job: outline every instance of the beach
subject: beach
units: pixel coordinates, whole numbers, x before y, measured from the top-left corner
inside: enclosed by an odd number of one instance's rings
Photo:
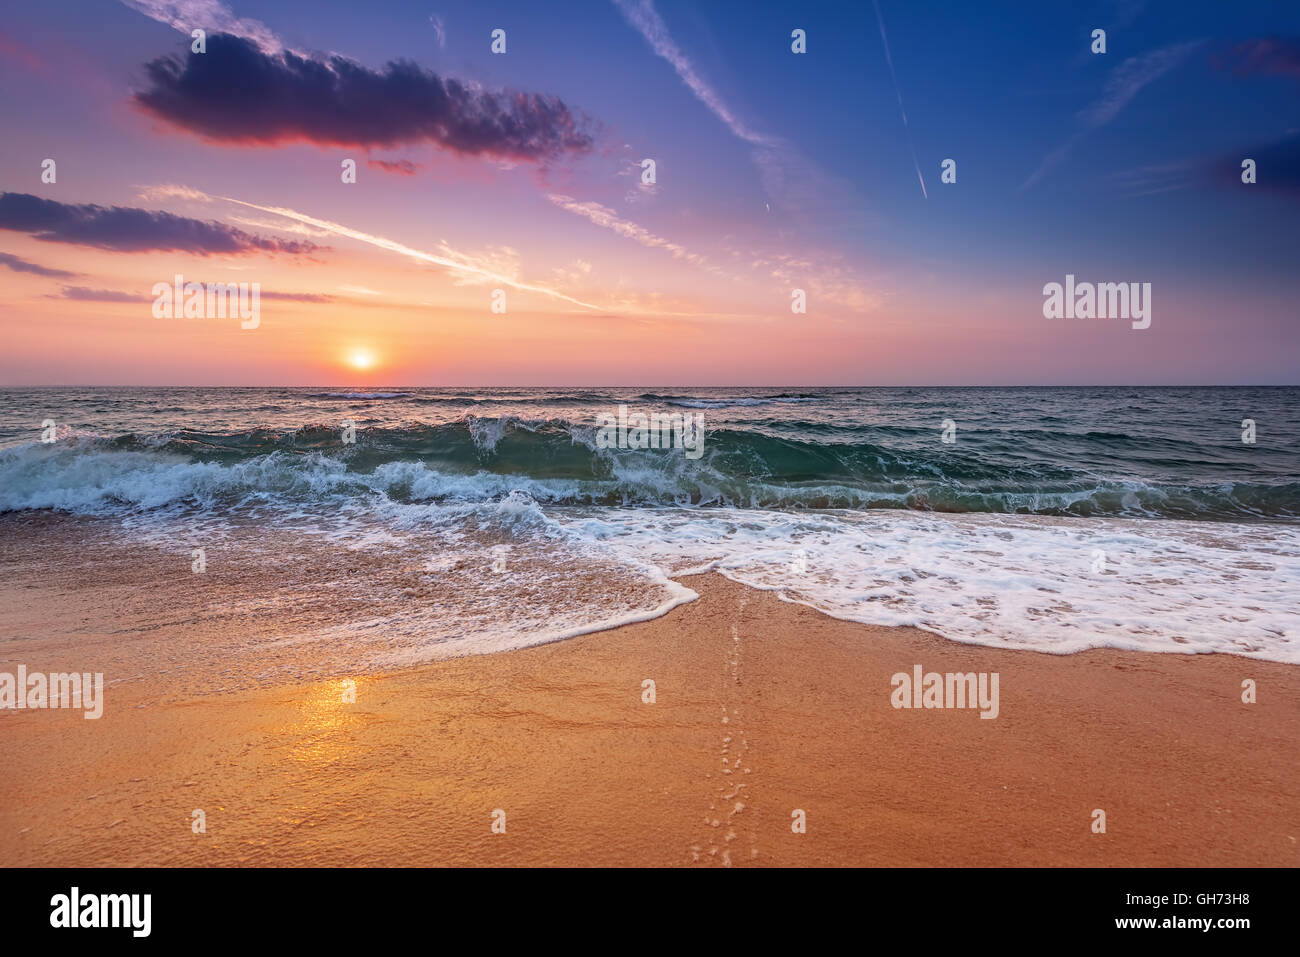
[[[229,691],[179,694],[158,680],[108,682],[103,717],[88,721],[76,710],[0,712],[0,865],[345,866],[357,865],[576,866],[1294,866],[1300,862],[1300,677],[1292,665],[1222,654],[1188,655],[1098,649],[1062,656],[957,643],[921,630],[846,622],[709,573],[681,579],[701,597],[653,620],[505,653],[466,656],[355,677],[355,703],[344,702],[343,675]],[[173,609],[172,620],[149,623],[150,639],[182,648],[204,638],[174,603],[179,583],[137,588],[117,571],[74,587],[35,568],[0,585],[7,658],[56,669],[60,638],[19,643],[15,635],[43,609],[102,641],[83,644],[80,659],[108,659],[133,637],[121,609],[142,604]],[[905,709],[891,705],[891,675],[924,671],[999,674],[998,717],[984,720],[975,709]],[[1257,682],[1257,703],[1241,702],[1243,679]],[[1095,809],[1106,811],[1106,832],[1093,833]],[[805,833],[792,831],[795,811],[804,811]],[[645,679],[654,681],[654,703],[646,703]]]
[[[5,930],[191,942],[270,928],[299,949],[354,922],[370,937],[460,903],[429,868],[881,868],[867,907],[799,896],[857,922],[874,913],[929,939],[990,931],[1008,940],[1280,927],[1281,882],[1300,862],[1300,163],[1298,6],[1112,2],[1086,16],[1054,3],[1002,12],[985,4],[604,2],[580,6],[464,3],[294,4],[271,0],[74,0],[6,9],[0,52],[8,148],[0,179],[0,876]]]
[[[10,389],[0,412],[0,865],[909,866],[1296,866],[1300,861],[1300,646],[1294,637],[1300,577],[1300,421],[1295,389],[511,389]],[[603,443],[594,425],[622,407],[706,415],[703,452]],[[10,707],[20,681],[70,689],[73,673],[99,692],[92,705]],[[1242,408],[1268,419],[1267,443],[1241,442]],[[47,415],[57,423],[47,443],[29,433]],[[962,425],[950,444],[936,426],[950,415]]]

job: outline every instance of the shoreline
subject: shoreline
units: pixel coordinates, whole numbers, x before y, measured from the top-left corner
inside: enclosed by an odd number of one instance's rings
[[[0,753],[10,771],[0,783],[0,866],[478,865],[1295,866],[1300,863],[1300,674],[1291,665],[1241,657],[1096,650],[1061,656],[959,643],[916,629],[853,624],[709,573],[682,579],[701,596],[656,619],[513,651],[455,658],[356,679],[356,704],[344,704],[337,678],[149,704],[147,685],[110,686],[104,716],[95,722],[69,711],[0,713]],[[927,672],[999,672],[999,717],[987,721],[972,709],[894,709],[889,677],[919,665]],[[1258,682],[1257,704],[1239,700],[1245,677]],[[1106,810],[1107,833],[1092,834],[1092,811]],[[807,833],[790,830],[795,809],[806,812]],[[506,834],[491,832],[495,810],[506,812]],[[206,814],[206,834],[191,831],[195,808]],[[644,679],[655,681],[655,703],[642,703]]]

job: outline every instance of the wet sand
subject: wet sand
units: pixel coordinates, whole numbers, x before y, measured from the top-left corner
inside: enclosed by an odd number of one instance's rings
[[[653,621],[508,653],[461,658],[356,679],[356,702],[344,702],[342,678],[161,700],[149,681],[113,684],[98,722],[73,711],[0,712],[0,865],[629,865],[633,866],[874,865],[1300,865],[1300,669],[1224,655],[1190,656],[1094,651],[1065,657],[958,644],[922,631],[847,623],[710,574],[682,579],[702,597]],[[133,637],[118,611],[144,594],[109,570],[99,584],[71,589],[30,577],[0,586],[0,619],[30,628],[46,614],[110,645]],[[999,673],[999,715],[987,721],[975,710],[894,709],[889,679],[919,664],[927,671]],[[56,664],[36,642],[16,642],[10,629],[0,670]],[[183,606],[168,627],[179,651],[203,638],[186,630]],[[1258,703],[1242,704],[1241,685],[1247,677],[1258,683]],[[1094,808],[1106,812],[1106,834],[1092,833]],[[796,809],[806,813],[806,834],[791,831]],[[193,833],[193,810],[206,815],[206,833]],[[643,702],[645,679],[655,681],[655,703]],[[492,832],[497,810],[505,811],[505,833]]]

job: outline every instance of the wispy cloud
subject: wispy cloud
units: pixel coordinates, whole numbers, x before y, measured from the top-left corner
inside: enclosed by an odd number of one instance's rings
[[[524,282],[484,267],[467,256],[444,248],[443,254],[434,254],[415,249],[399,242],[286,208],[260,205],[228,197],[217,197],[225,201],[289,219],[335,235],[368,244],[421,262],[446,268],[464,279],[491,281],[522,291],[535,293],[590,309],[599,307],[567,295],[557,290],[533,283]]]
[[[1300,78],[1300,38],[1273,36],[1252,39],[1238,44],[1230,49],[1226,57],[1216,56],[1211,59],[1216,68],[1222,68],[1225,60],[1231,63],[1233,73],[1238,76],[1259,75],[1279,75]]]
[[[111,290],[96,289],[77,286],[63,286],[60,295],[46,297],[89,302],[128,303],[153,302],[154,296]],[[312,293],[280,292],[268,290],[259,290],[259,299],[321,304],[335,302],[335,297],[329,295]]]
[[[1065,158],[1074,147],[1088,134],[1108,124],[1148,85],[1179,65],[1205,43],[1199,40],[1170,45],[1144,55],[1127,59],[1112,71],[1100,97],[1076,115],[1076,131],[1059,147],[1049,152],[1020,188],[1027,189],[1033,186]]]
[[[1150,195],[1179,190],[1195,185],[1199,176],[1199,171],[1194,163],[1185,160],[1161,164],[1153,164],[1114,173],[1109,178],[1131,197]]]
[[[804,288],[822,302],[829,302],[856,313],[867,313],[879,305],[879,299],[862,279],[846,268],[832,262],[830,254],[803,257],[782,253],[768,255],[734,249],[729,249],[731,261],[742,271],[733,272],[720,268],[702,255],[691,251],[677,243],[654,234],[637,223],[618,216],[615,211],[596,202],[580,201],[561,194],[548,194],[547,198],[558,207],[587,219],[594,224],[647,247],[661,249],[678,259],[689,262],[718,276],[735,282],[777,289],[782,297],[795,288]],[[569,274],[557,271],[566,278],[576,278]]]
[[[13,271],[53,278],[74,278],[78,273],[46,267],[23,260],[16,256],[6,253],[0,253],[0,264],[4,265]]]
[[[189,36],[194,29],[203,29],[209,34],[222,33],[240,37],[255,43],[264,52],[275,53],[285,49],[280,40],[270,28],[258,20],[238,17],[220,0],[120,0],[125,6]]]
[[[203,202],[210,201],[210,197],[199,191],[183,186],[172,184],[160,184],[156,185],[136,187],[138,196],[145,202],[158,203],[168,200],[177,199],[186,201]]]
[[[750,257],[749,266],[754,270],[767,275],[782,291],[800,287],[807,291],[811,300],[818,303],[828,302],[855,313],[864,314],[877,309],[882,301],[880,296],[863,277],[835,260],[833,254],[792,255],[787,253],[763,254],[736,252],[740,255]]]
[[[31,195],[11,192],[0,194],[0,229],[27,233],[39,240],[72,244],[123,252],[181,251],[202,255],[216,254],[283,253],[294,255],[313,253],[323,248],[308,241],[289,241],[255,235],[217,221],[193,219],[166,212],[119,206],[105,207],[92,204],[68,204]]]
[[[752,148],[751,157],[759,171],[766,194],[775,203],[786,210],[807,209],[817,202],[817,197],[828,192],[832,184],[792,143],[753,128],[739,117],[699,72],[677,44],[651,0],[613,0],[627,22],[641,34],[656,54],[670,64],[685,85],[734,135]]]
[[[260,292],[260,298],[265,299],[318,304],[323,303],[328,303],[336,301],[336,297],[327,294],[288,292],[283,292],[264,290]]]
[[[444,22],[440,16],[432,13],[429,17],[429,21],[435,32],[440,50],[446,47],[446,35]]]
[[[560,208],[585,218],[596,225],[607,229],[647,247],[664,249],[674,257],[702,266],[707,265],[705,257],[691,252],[681,245],[653,234],[635,222],[619,217],[616,211],[599,203],[590,201],[580,201],[562,194],[547,194],[547,199]]]
[[[377,159],[371,159],[366,162],[369,167],[393,174],[407,176],[413,176],[422,168],[421,164],[405,159],[392,161]]]
[[[1237,190],[1238,194],[1267,193],[1290,199],[1300,198],[1300,130],[1292,130],[1280,139],[1240,147],[1225,154],[1197,157],[1121,171],[1110,178],[1131,197],[1164,193],[1189,188],[1215,188]],[[1255,162],[1257,180],[1247,188],[1242,183],[1242,161],[1248,158]]]
[[[327,231],[310,227],[300,223],[278,221],[264,217],[232,215],[227,218],[232,222],[256,229],[271,230],[290,234],[306,236],[315,239],[324,239],[334,235]]]
[[[630,24],[642,34],[656,54],[668,62],[695,96],[711,110],[738,137],[755,146],[774,146],[774,141],[750,128],[731,111],[716,92],[704,79],[674,41],[666,25],[650,0],[613,0]]]
[[[647,183],[642,181],[643,169],[641,162],[635,159],[625,158],[615,173],[616,177],[633,179],[633,184],[623,197],[624,204],[633,205],[640,205],[657,198],[659,194],[659,183]]]
[[[74,286],[63,286],[60,295],[47,297],[90,302],[121,303],[132,303],[149,302],[152,298],[143,295],[112,290],[105,290]]]
[[[0,56],[18,64],[30,72],[42,75],[47,75],[51,73],[51,68],[42,59],[4,32],[0,30]]]

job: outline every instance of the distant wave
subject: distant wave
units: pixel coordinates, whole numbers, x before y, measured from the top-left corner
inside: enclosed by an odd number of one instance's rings
[[[412,398],[413,403],[425,405],[503,405],[518,406],[525,403],[531,406],[567,406],[584,405],[590,403],[609,403],[617,401],[607,394],[589,392],[580,392],[552,395],[529,396],[522,398],[518,396],[472,395],[467,394],[445,395],[419,395]]]
[[[775,403],[799,403],[824,401],[823,397],[810,394],[801,394],[781,393],[770,396],[698,397],[652,393],[642,393],[637,398],[644,401],[655,401],[686,408],[713,409],[732,407],[748,407],[768,405]]]
[[[317,399],[382,400],[403,399],[417,405],[441,406],[504,405],[518,406],[522,403],[533,405],[581,405],[586,403],[615,401],[608,395],[591,392],[581,392],[552,395],[530,396],[456,393],[448,394],[431,394],[406,391],[327,391],[321,392],[305,393],[303,397]]]
[[[322,393],[310,393],[310,398],[367,399],[391,399],[402,398],[410,396],[411,392],[326,392]]]

